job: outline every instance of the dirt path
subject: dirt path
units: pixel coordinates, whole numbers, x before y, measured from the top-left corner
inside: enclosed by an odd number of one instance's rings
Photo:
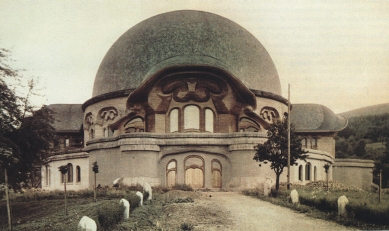
[[[213,203],[212,204],[225,210],[229,215],[229,217],[234,225],[226,227],[223,230],[272,230],[281,230],[285,231],[294,230],[305,231],[320,230],[351,230],[346,227],[339,225],[335,223],[309,217],[303,214],[298,213],[286,208],[280,207],[264,201],[254,198],[242,195],[235,192],[212,192],[214,193],[207,193],[212,196],[210,199]]]

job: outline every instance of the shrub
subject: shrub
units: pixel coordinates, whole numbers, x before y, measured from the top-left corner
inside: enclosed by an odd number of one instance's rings
[[[142,192],[143,190],[142,184],[141,186],[138,182],[138,184],[129,186],[124,186],[123,188],[127,190],[125,191],[136,191],[134,192],[138,191]]]
[[[134,192],[132,192],[128,193],[125,197],[125,199],[127,199],[129,201],[130,205],[130,211],[132,211],[138,207],[139,207],[140,199]]]
[[[101,207],[98,211],[98,221],[101,227],[105,230],[109,230],[117,224],[122,220],[124,210],[122,206],[121,205],[120,207],[118,203],[113,203],[111,202],[110,204],[106,204]]]
[[[153,188],[152,186],[153,193],[162,193],[162,194],[167,192],[171,190],[167,187],[161,186],[154,186]]]
[[[190,185],[182,184],[177,184],[173,186],[174,191],[175,190],[188,191],[193,191],[193,189]]]
[[[190,231],[194,229],[194,228],[193,224],[187,223],[185,222],[181,224],[180,229],[186,231]]]

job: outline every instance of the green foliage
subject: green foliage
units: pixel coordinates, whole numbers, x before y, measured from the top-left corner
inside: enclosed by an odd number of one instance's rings
[[[385,139],[389,139],[389,113],[384,114],[363,116],[349,118],[349,122],[347,127],[343,130],[339,132],[336,141],[336,156],[339,158],[353,158],[376,159],[381,153],[381,151],[376,152],[374,148],[367,148],[368,144],[380,142],[384,142]]]
[[[290,191],[288,190],[279,190],[270,197],[265,197],[263,194],[263,189],[258,188],[245,190],[241,193],[248,196],[253,196],[269,202],[296,210],[300,212],[309,214],[322,219],[332,220],[343,225],[350,226],[354,226],[364,230],[369,229],[385,229],[389,228],[389,195],[384,194],[382,203],[378,202],[377,196],[378,195],[363,191],[350,191],[343,189],[329,193],[325,192],[323,189],[315,190],[306,188],[306,186],[302,186],[298,189],[300,206],[294,206],[289,199]],[[346,206],[347,214],[345,217],[339,218],[337,215],[337,200],[341,195],[346,195],[350,203]]]
[[[98,214],[97,218],[100,225],[104,230],[110,230],[117,224],[122,220],[123,216],[124,208],[117,203],[108,203],[104,205],[98,210]]]
[[[259,144],[255,148],[256,152],[253,159],[257,161],[266,164],[270,161],[270,166],[276,174],[276,190],[280,189],[279,188],[279,178],[284,169],[284,168],[288,166],[288,117],[286,113],[283,121],[277,121],[271,125],[268,131],[268,139],[263,145]],[[290,136],[290,165],[294,165],[297,160],[300,159],[305,160],[306,157],[305,152],[302,148],[301,141],[295,133],[293,125],[291,123]],[[261,166],[262,164],[258,165]]]
[[[55,130],[52,126],[53,120],[52,114],[53,112],[44,106],[38,109],[32,106],[30,102],[31,96],[35,95],[34,90],[35,83],[32,79],[26,82],[24,77],[18,71],[13,69],[8,65],[9,59],[9,51],[0,48],[0,144],[0,169],[8,168],[9,182],[14,189],[19,189],[22,182],[28,183],[30,174],[33,170],[35,164],[40,164],[48,155],[52,144],[56,139]],[[24,90],[27,93],[23,95]]]

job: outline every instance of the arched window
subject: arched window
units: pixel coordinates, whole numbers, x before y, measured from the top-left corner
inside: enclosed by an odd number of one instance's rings
[[[47,187],[49,184],[49,168],[46,164],[45,169],[45,183]]]
[[[314,181],[317,181],[317,168],[318,167],[314,166]]]
[[[179,118],[178,109],[172,109],[170,112],[170,131],[171,133],[176,132],[180,131],[179,130]]]
[[[214,131],[214,114],[212,110],[210,109],[205,109],[205,130],[206,132],[210,132],[213,133]]]
[[[200,111],[198,107],[193,105],[188,105],[190,106],[186,106],[184,110],[184,127],[185,131],[198,131],[200,128]]]
[[[211,164],[212,170],[212,187],[215,188],[221,188],[222,186],[222,167],[221,163],[217,160],[212,160]]]
[[[305,167],[305,180],[309,180],[307,181],[311,180],[311,164],[309,163],[307,163]]]
[[[261,130],[260,125],[258,124],[254,121],[252,119],[243,117],[243,118],[240,119],[239,126],[239,131],[242,132],[257,132]]]
[[[144,122],[142,118],[138,117],[131,120],[124,125],[125,129],[125,132],[128,133],[140,132],[144,132]]]
[[[299,180],[302,181],[303,181],[303,167],[301,164],[299,167]]]
[[[172,160],[168,162],[166,169],[166,177],[167,179],[166,184],[167,182],[167,187],[171,187],[175,185],[176,183],[177,168],[177,164],[176,160]]]
[[[94,139],[94,129],[90,129],[89,136],[90,139]]]
[[[76,176],[77,182],[81,182],[81,171],[80,166],[77,166],[76,169]]]
[[[185,159],[185,184],[189,185],[193,188],[203,188],[204,186],[204,159],[199,156],[190,156]]]
[[[68,166],[67,178],[67,182],[73,182],[73,167],[71,163],[70,163],[66,166]]]

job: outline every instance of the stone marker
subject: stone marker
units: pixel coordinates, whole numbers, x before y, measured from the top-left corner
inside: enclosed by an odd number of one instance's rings
[[[338,204],[338,215],[344,215],[346,214],[346,210],[345,208],[346,206],[349,202],[346,196],[345,195],[341,195],[343,196],[339,197],[337,202]]]
[[[121,199],[119,203],[121,205],[124,207],[123,218],[126,219],[124,220],[129,219],[130,207],[130,203],[125,199]]]
[[[140,199],[140,204],[139,202],[140,206],[143,206],[143,194],[141,192],[137,191],[136,194]]]
[[[297,190],[293,189],[295,190],[292,190],[290,194],[291,200],[293,204],[298,203],[299,203],[299,196]]]
[[[86,216],[83,216],[78,224],[77,230],[80,231],[95,231],[97,230],[97,226],[95,221],[92,219]]]
[[[273,180],[271,178],[267,177],[264,183],[264,194],[265,196],[269,196],[271,192],[271,189],[273,185]]]
[[[145,182],[143,185],[143,193],[146,193],[146,191],[149,195],[147,199],[148,200],[152,200],[152,189],[149,183]]]
[[[118,178],[113,181],[113,186],[116,187],[120,187],[123,181],[123,180],[122,176],[121,178]]]

